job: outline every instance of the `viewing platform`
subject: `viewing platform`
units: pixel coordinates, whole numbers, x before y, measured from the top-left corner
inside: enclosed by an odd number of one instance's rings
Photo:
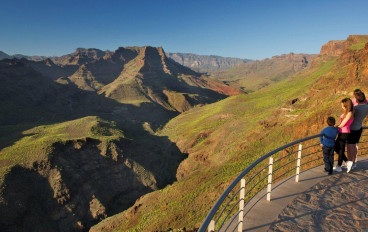
[[[335,172],[329,176],[323,170],[323,165],[301,172],[299,182],[295,182],[294,176],[288,178],[274,185],[272,192],[271,202],[266,200],[267,191],[265,190],[256,195],[246,206],[244,210],[243,231],[250,231],[254,232],[265,231],[368,231],[368,158],[361,158],[357,163],[357,168],[353,169],[350,173],[346,173],[346,168],[341,173]],[[238,222],[235,219],[234,222],[226,225],[227,231],[237,231]]]
[[[348,174],[344,168],[341,173],[335,172],[330,176],[324,171],[323,158],[319,138],[322,134],[317,134],[297,140],[273,150],[254,161],[235,178],[213,206],[199,229],[200,232],[209,231],[235,231],[239,232],[246,231],[357,231],[368,231],[368,159],[366,158],[368,146],[368,134],[363,134],[359,143],[357,167]],[[363,127],[365,131],[368,127]]]

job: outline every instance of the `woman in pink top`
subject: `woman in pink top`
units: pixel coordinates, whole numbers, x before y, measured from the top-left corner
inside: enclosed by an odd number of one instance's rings
[[[337,137],[335,145],[335,151],[338,155],[338,163],[334,170],[338,172],[342,172],[341,166],[343,161],[347,162],[348,160],[346,156],[345,155],[345,146],[347,138],[350,132],[350,126],[352,123],[354,119],[354,109],[352,101],[350,98],[346,98],[341,101],[341,104],[343,112],[343,113],[340,117],[340,124],[338,125],[339,131],[338,137]]]

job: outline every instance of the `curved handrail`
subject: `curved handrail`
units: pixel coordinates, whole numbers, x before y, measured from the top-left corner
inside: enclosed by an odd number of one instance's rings
[[[225,199],[234,188],[244,176],[256,166],[264,160],[269,157],[278,152],[302,142],[304,142],[324,135],[322,134],[318,134],[311,136],[307,137],[297,140],[285,145],[278,148],[266,154],[255,161],[238,175],[229,186],[223,193],[216,202],[215,204],[207,215],[198,231],[201,232],[205,232],[215,214]],[[361,127],[364,129],[368,129],[368,127]]]

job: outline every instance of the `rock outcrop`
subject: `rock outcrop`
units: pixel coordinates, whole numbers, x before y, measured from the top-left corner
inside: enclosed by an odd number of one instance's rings
[[[346,48],[346,41],[344,40],[340,40],[342,41],[330,41],[321,47],[320,54],[322,55],[326,54],[327,55],[339,56],[338,55],[342,54],[342,53]]]
[[[367,42],[368,42],[368,36],[366,35],[350,35],[346,40],[332,41],[330,41],[321,47],[320,54],[323,55],[339,56],[340,55],[347,49],[351,46],[355,44]]]

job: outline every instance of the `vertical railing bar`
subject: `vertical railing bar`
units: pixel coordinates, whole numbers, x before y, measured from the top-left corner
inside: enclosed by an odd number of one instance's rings
[[[244,205],[245,189],[245,179],[241,179],[241,184],[240,189],[241,187],[240,196],[239,209],[238,226],[238,232],[242,232],[243,224]]]
[[[269,168],[268,179],[267,194],[267,200],[270,201],[271,199],[272,181],[272,173],[273,159],[271,156],[269,159]]]
[[[208,232],[214,232],[215,230],[215,221],[213,220],[212,219],[208,227]]]
[[[296,170],[296,174],[295,181],[298,182],[299,182],[299,176],[300,172],[301,160],[302,144],[299,144],[298,154],[297,163]]]

